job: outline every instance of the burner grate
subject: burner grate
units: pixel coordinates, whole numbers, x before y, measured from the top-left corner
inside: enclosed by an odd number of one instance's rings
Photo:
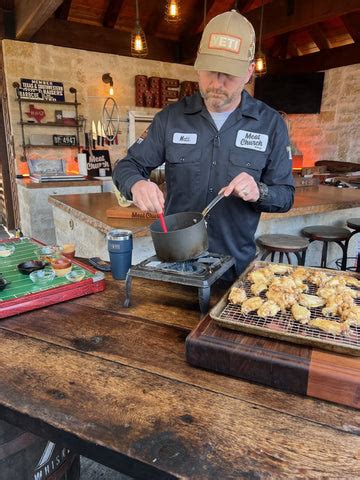
[[[233,257],[219,254],[206,253],[206,255],[190,261],[177,263],[166,263],[162,262],[155,256],[149,258],[138,264],[131,267],[128,271],[125,284],[126,294],[124,304],[125,308],[130,305],[131,293],[131,285],[133,277],[143,278],[158,281],[168,282],[183,285],[198,287],[198,294],[200,310],[203,314],[207,312],[209,306],[211,285],[217,280],[235,264],[235,260]]]

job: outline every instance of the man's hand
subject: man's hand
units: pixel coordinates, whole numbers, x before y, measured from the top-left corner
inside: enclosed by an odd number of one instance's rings
[[[244,172],[242,172],[233,179],[227,186],[222,188],[219,192],[219,194],[224,192],[224,196],[227,197],[231,195],[237,196],[245,201],[251,202],[255,202],[259,199],[260,195],[259,189],[256,182],[252,176]]]
[[[152,182],[144,180],[140,180],[133,185],[131,189],[134,204],[143,211],[148,212],[154,212],[159,213],[163,212],[164,206],[164,196],[162,192],[156,184]]]

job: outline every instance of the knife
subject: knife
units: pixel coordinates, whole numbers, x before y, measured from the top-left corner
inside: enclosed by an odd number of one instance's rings
[[[94,120],[92,122],[92,137],[93,149],[96,149],[97,138],[97,134],[96,127]]]
[[[109,144],[107,139],[105,133],[102,122],[101,124],[101,131],[102,141],[102,145],[107,145]]]
[[[101,124],[100,120],[98,120],[97,125],[97,143],[99,146],[103,146],[104,144],[104,140],[102,135]]]
[[[110,139],[111,137],[111,140],[109,140],[109,145],[112,146],[113,144],[113,138],[112,140],[113,132],[112,126],[110,123],[108,126],[108,135]]]

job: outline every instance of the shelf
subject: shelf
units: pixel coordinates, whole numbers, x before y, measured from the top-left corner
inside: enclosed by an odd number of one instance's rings
[[[24,148],[65,148],[78,148],[81,146],[77,144],[75,145],[40,145],[26,144],[24,145],[20,145]]]
[[[65,102],[67,101],[61,102],[57,102],[47,101],[36,99],[21,99],[17,98],[16,101],[23,103],[25,102],[28,103],[50,104],[55,105],[71,105],[76,106],[81,105],[81,103],[75,102]]]
[[[37,126],[48,127],[46,126],[52,127],[57,126],[55,127],[68,128],[81,128],[80,125],[81,124],[67,125],[54,122],[40,123],[36,122],[19,122],[18,124],[26,126]]]

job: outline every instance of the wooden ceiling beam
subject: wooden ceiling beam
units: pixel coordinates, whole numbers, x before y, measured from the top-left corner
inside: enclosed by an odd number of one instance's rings
[[[114,29],[107,28],[50,18],[33,37],[32,41],[37,43],[48,44],[65,47],[126,56],[130,56],[130,33]],[[164,41],[152,36],[148,35],[146,36],[149,52],[147,59],[157,60],[169,62],[176,62],[178,43],[168,40]]]
[[[295,2],[293,15],[288,15],[287,10],[287,3],[282,0],[275,0],[272,2],[264,5],[263,30],[263,39],[265,39],[295,30],[302,29],[314,24],[354,12],[359,10],[359,0],[343,0],[339,1],[329,0],[303,0]],[[261,8],[257,8],[256,10],[252,10],[245,15],[253,25],[257,33],[259,30]]]
[[[360,43],[352,44],[325,50],[311,54],[285,60],[270,58],[267,59],[268,74],[294,74],[321,71],[344,66],[360,63]]]
[[[282,0],[274,0],[273,2],[264,5],[263,29],[262,34],[263,40],[269,39],[279,35],[306,28],[314,24],[359,10],[359,0],[342,0],[341,2],[330,0],[303,0],[295,2],[294,7],[294,13],[288,16],[287,3]],[[183,54],[183,63],[190,64],[194,62],[198,45],[202,34],[195,35],[187,35],[182,42],[181,47]],[[259,32],[261,8],[258,8],[245,14],[246,18],[253,24],[256,32]]]
[[[328,39],[324,33],[321,27],[318,23],[317,23],[307,28],[307,31],[314,42],[320,51],[325,50],[331,48],[331,45]]]
[[[30,40],[31,38],[39,29],[54,13],[62,3],[62,0],[39,0],[35,1],[31,0],[15,0],[16,31],[16,40]]]
[[[116,24],[121,11],[122,7],[124,3],[124,0],[110,0],[108,7],[104,16],[103,22],[103,26],[107,28],[113,28]]]
[[[204,4],[203,4],[194,10],[191,16],[190,14],[186,20],[185,18],[182,27],[182,37],[186,37],[195,35],[199,30],[203,31],[204,17]],[[206,9],[206,16],[210,11],[215,2],[215,0],[207,0]]]
[[[0,39],[6,38],[9,39],[15,39],[16,32],[15,25],[15,9],[14,0],[1,0],[0,5],[0,13],[1,17],[0,24]]]
[[[350,15],[348,14],[344,15],[341,17],[344,24],[348,32],[354,41],[355,42],[360,42],[360,12],[355,12]]]
[[[66,20],[68,19],[69,14],[72,1],[73,0],[63,0],[62,4],[60,6],[56,11],[55,13],[55,17],[59,19]]]
[[[157,2],[152,11],[144,27],[145,34],[148,35],[155,35],[158,30],[160,25],[164,18],[165,12],[164,8],[164,4],[161,2]]]

